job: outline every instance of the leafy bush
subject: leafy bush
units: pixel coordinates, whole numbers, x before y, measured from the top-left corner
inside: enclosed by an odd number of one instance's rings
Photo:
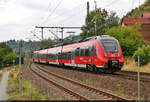
[[[15,60],[18,56],[14,53],[11,53],[7,54],[4,58],[4,63],[7,64],[13,64],[13,60]]]
[[[134,58],[139,55],[140,57],[140,65],[146,65],[149,61],[150,63],[150,47],[148,46],[143,45],[142,48],[137,49],[139,50],[136,50],[133,56]]]
[[[133,56],[134,52],[139,48],[137,47],[143,46],[141,45],[145,43],[144,42],[141,38],[141,33],[138,31],[140,27],[140,25],[138,24],[131,26],[122,26],[114,27],[110,29],[106,32],[106,34],[114,37],[118,40],[122,48],[123,54],[125,56]]]
[[[5,43],[3,42],[1,43],[0,44],[0,69],[2,67],[6,67],[10,65],[11,64],[13,64],[13,59],[16,59],[17,55],[13,52],[12,48]]]

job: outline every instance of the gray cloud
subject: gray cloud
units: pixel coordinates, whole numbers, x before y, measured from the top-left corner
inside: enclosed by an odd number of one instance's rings
[[[34,35],[30,33],[31,29],[32,31],[36,25],[55,26],[82,26],[84,23],[85,18],[86,14],[86,4],[87,0],[63,0],[61,4],[49,18],[48,16],[54,9],[59,2],[59,0],[0,0],[0,33],[1,37],[0,38],[0,42],[5,41],[11,39],[25,39],[33,36],[31,35]],[[118,1],[110,0],[97,0],[97,6],[100,7],[104,8],[109,11],[115,11],[120,17],[124,14],[126,13],[133,8],[138,7],[139,3],[137,1],[133,0],[134,1],[132,4],[131,0],[116,0]],[[90,4],[90,10],[94,10],[94,0],[89,0]],[[45,30],[44,37],[47,38],[53,36],[47,31],[49,30]],[[36,29],[36,33],[40,38],[40,30]],[[141,5],[144,1],[146,0],[141,0]],[[63,35],[67,37],[67,34]]]

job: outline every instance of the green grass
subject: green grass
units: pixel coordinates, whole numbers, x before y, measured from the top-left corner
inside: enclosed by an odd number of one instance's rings
[[[23,78],[21,82],[22,89],[23,90],[19,91],[19,87],[18,74],[18,69],[16,70],[11,72],[9,76],[8,87],[8,91],[9,99],[7,100],[49,100],[51,96],[49,95],[44,95],[40,94],[36,88],[27,80],[26,80]]]
[[[16,70],[11,71],[9,75],[8,87],[8,91],[9,99],[7,99],[11,101],[12,100],[68,100],[60,93],[59,92],[58,96],[54,96],[54,94],[53,93],[45,94],[47,95],[42,95],[35,87],[31,82],[23,78],[21,82],[22,86],[22,90],[20,92],[19,89],[19,71],[18,69],[20,68],[16,68]]]
[[[19,91],[19,84],[17,80],[13,82],[8,83],[12,85],[10,86],[13,86],[9,92],[8,93],[10,97],[9,100],[47,100],[50,98],[46,95],[43,95],[39,93],[35,87],[28,81],[24,79],[22,79],[22,88],[21,89],[23,90]]]

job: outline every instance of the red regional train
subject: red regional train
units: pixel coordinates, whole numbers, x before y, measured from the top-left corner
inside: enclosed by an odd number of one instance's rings
[[[66,45],[54,46],[56,47],[41,50],[37,51],[34,51],[33,61],[39,63],[56,64],[62,66],[72,66],[72,68],[79,68],[79,67],[94,71],[100,71],[108,73],[113,73],[121,70],[122,67],[124,63],[124,60],[121,47],[118,41],[118,40],[113,37],[107,35],[103,35],[101,36],[96,36],[88,38],[82,41]]]

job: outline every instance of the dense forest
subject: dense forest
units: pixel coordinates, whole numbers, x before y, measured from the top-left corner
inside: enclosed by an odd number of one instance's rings
[[[22,48],[23,56],[25,56],[32,52],[32,51],[40,49],[40,43],[42,42],[38,41],[34,41],[28,40],[30,41],[23,41],[22,39],[21,43],[22,41]],[[15,53],[19,54],[19,45],[20,41],[18,40],[10,40],[5,43],[10,46],[13,50]]]
[[[44,39],[41,43],[41,41],[30,41],[32,40],[27,41],[21,40],[23,41],[17,40],[10,40],[6,42],[5,43],[11,47],[15,53],[19,54],[19,45],[21,41],[22,44],[22,56],[25,57],[31,57],[32,52],[37,50],[42,49],[53,47],[60,44],[60,45],[62,44],[62,40],[60,38],[59,41],[54,41],[49,38],[48,39]],[[66,37],[63,41],[63,43],[70,43],[74,40],[76,40],[80,38],[80,36],[78,35],[73,35]]]

